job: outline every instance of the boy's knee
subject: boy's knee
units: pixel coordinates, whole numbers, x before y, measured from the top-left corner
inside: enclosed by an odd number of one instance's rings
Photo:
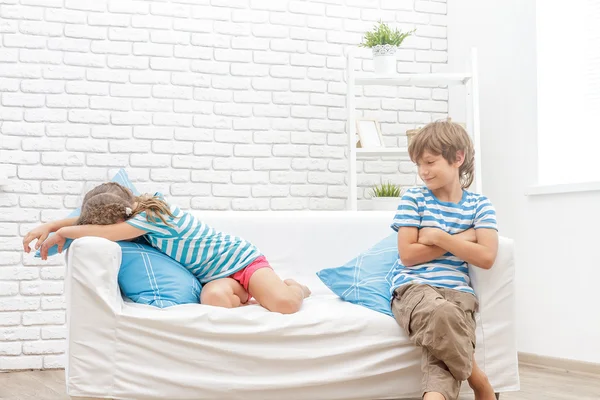
[[[472,364],[471,359],[467,357],[461,357],[455,362],[447,362],[446,364],[454,377],[457,381],[461,382],[467,380],[471,376],[472,372]]]
[[[438,307],[432,314],[431,319],[430,329],[428,333],[428,346],[438,359],[442,360],[447,366],[454,377],[459,381],[464,381],[471,375],[472,369],[472,356],[474,349],[473,342],[474,332],[471,332],[471,326],[468,322],[466,313],[453,303],[445,302]]]

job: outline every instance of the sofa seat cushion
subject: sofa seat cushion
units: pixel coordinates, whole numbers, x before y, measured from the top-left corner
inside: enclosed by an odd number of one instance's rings
[[[394,320],[388,316],[342,300],[334,295],[318,295],[307,299],[298,313],[287,315],[270,312],[258,305],[248,305],[233,310],[203,305],[181,305],[162,309],[134,303],[125,303],[117,321],[116,332],[105,340],[109,343],[118,337],[114,378],[116,387],[126,387],[132,391],[131,384],[135,382],[136,392],[152,398],[152,390],[172,393],[173,398],[193,398],[202,392],[202,398],[222,398],[224,390],[244,389],[239,398],[284,398],[290,387],[297,388],[300,398],[352,398],[353,391],[357,390],[368,398],[379,398],[386,393],[417,393],[419,389],[420,354]],[[146,360],[148,351],[152,352],[153,365],[140,365],[139,360]],[[339,393],[339,382],[344,382],[348,390],[344,393]],[[156,376],[165,373],[160,385],[156,385]],[[177,374],[167,374],[169,370],[177,371]]]

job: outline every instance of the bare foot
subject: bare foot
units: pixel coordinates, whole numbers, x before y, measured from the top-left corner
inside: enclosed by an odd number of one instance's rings
[[[287,279],[283,281],[285,282],[284,283],[289,286],[296,286],[301,288],[303,292],[305,298],[309,297],[311,295],[311,291],[310,290],[307,286],[303,285],[292,279]]]
[[[486,375],[478,366],[473,357],[473,368],[471,376],[468,379],[469,386],[474,390],[474,396],[475,400],[496,400],[495,393]]]

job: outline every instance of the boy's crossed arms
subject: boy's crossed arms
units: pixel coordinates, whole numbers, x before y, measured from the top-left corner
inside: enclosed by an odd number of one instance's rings
[[[459,233],[452,235],[438,228],[420,228],[402,226],[398,231],[398,247],[401,261],[404,266],[410,267],[435,260],[448,252],[460,259],[483,269],[490,269],[495,261],[498,249],[498,235],[495,229],[477,229],[471,228]]]

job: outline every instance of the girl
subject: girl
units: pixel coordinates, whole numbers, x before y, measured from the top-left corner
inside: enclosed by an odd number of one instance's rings
[[[203,285],[201,300],[202,304],[231,308],[245,304],[253,297],[268,310],[285,314],[295,313],[299,310],[304,299],[311,294],[308,288],[291,279],[281,281],[257,247],[241,238],[219,232],[202,222],[192,215],[166,203],[162,194],[134,196],[130,190],[116,183],[111,182],[99,185],[84,196],[80,218],[59,221],[36,228],[24,238],[24,251],[29,252],[29,243],[34,239],[39,239],[35,247],[40,249],[42,259],[47,259],[48,249],[57,244],[61,252],[66,239],[75,239],[87,236],[102,237],[113,241],[130,240],[143,235],[154,246],[189,269]],[[48,238],[50,231],[56,234]]]

